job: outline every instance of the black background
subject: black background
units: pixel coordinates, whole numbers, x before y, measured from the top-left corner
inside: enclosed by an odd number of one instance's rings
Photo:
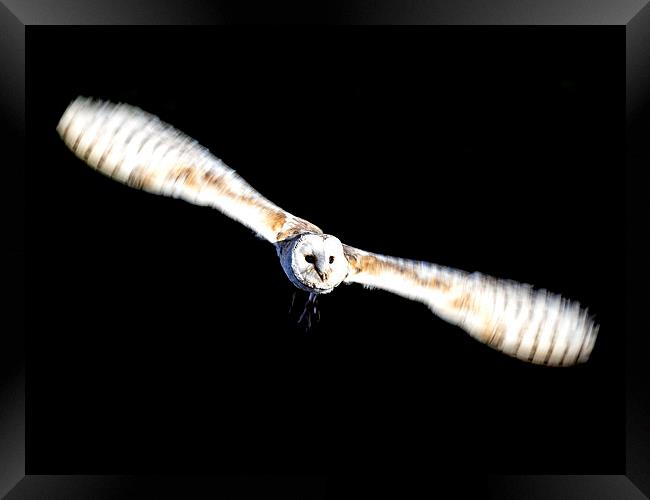
[[[614,28],[360,28],[270,27],[261,29],[31,28],[27,42],[28,110],[28,276],[27,473],[315,473],[357,470],[427,470],[440,461],[449,468],[499,473],[567,473],[624,471],[622,261],[624,83],[623,32]],[[602,330],[589,364],[565,370],[531,366],[493,351],[431,314],[425,306],[382,292],[346,285],[322,300],[322,321],[309,336],[296,329],[287,313],[293,292],[270,245],[218,212],[132,190],[93,172],[71,154],[56,135],[55,125],[69,101],[79,94],[135,103],[195,137],[274,202],[360,248],[528,282],[581,301],[596,315]]]

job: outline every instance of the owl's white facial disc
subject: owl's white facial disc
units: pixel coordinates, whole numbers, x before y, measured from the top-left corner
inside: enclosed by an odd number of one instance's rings
[[[293,248],[291,256],[291,269],[296,280],[291,280],[300,288],[315,293],[327,293],[331,291],[344,280],[348,273],[348,263],[343,252],[343,247],[339,239],[331,235],[306,234],[299,237]]]

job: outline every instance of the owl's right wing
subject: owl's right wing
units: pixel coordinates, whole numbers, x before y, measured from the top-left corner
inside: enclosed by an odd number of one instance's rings
[[[183,199],[193,204],[211,206],[248,227],[265,239],[274,243],[304,232],[323,233],[318,227],[285,211],[265,198],[230,168],[191,138],[152,115],[134,106],[80,97],[71,102],[58,123],[57,131],[67,146],[80,158],[94,169],[121,183],[153,193]]]
[[[469,273],[420,261],[402,259],[375,254],[344,245],[344,251],[350,270],[346,282],[357,283],[386,290],[410,299],[424,303],[435,313],[445,320],[462,328],[476,339],[501,352],[532,363],[554,366],[567,366],[587,361],[595,343],[598,327],[579,304],[570,302],[557,295],[509,280],[498,279],[478,273]]]

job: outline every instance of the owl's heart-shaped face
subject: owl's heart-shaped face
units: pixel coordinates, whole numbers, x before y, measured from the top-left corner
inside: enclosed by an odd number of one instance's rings
[[[301,289],[314,293],[326,293],[330,292],[345,279],[348,273],[348,263],[343,251],[342,241],[332,235],[310,234],[304,234],[295,241],[291,254],[290,265],[290,270],[284,269],[291,280],[293,276],[292,282]]]

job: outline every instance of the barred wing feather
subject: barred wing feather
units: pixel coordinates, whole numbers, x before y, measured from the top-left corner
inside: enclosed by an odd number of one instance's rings
[[[230,168],[191,138],[156,117],[134,106],[79,97],[70,104],[59,121],[57,131],[67,146],[81,159],[94,169],[122,183],[157,194],[183,199],[193,204],[211,206],[243,224],[270,242],[277,242],[305,231],[323,233],[318,227],[283,210],[262,196]]]
[[[598,327],[579,304],[570,302],[557,295],[509,280],[501,280],[478,273],[469,273],[423,262],[406,260],[369,253],[349,246],[344,246],[346,256],[350,264],[350,273],[346,281],[386,290],[410,299],[425,303],[441,318],[462,328],[476,339],[504,353],[532,363],[553,366],[568,366],[587,361],[595,343]]]

